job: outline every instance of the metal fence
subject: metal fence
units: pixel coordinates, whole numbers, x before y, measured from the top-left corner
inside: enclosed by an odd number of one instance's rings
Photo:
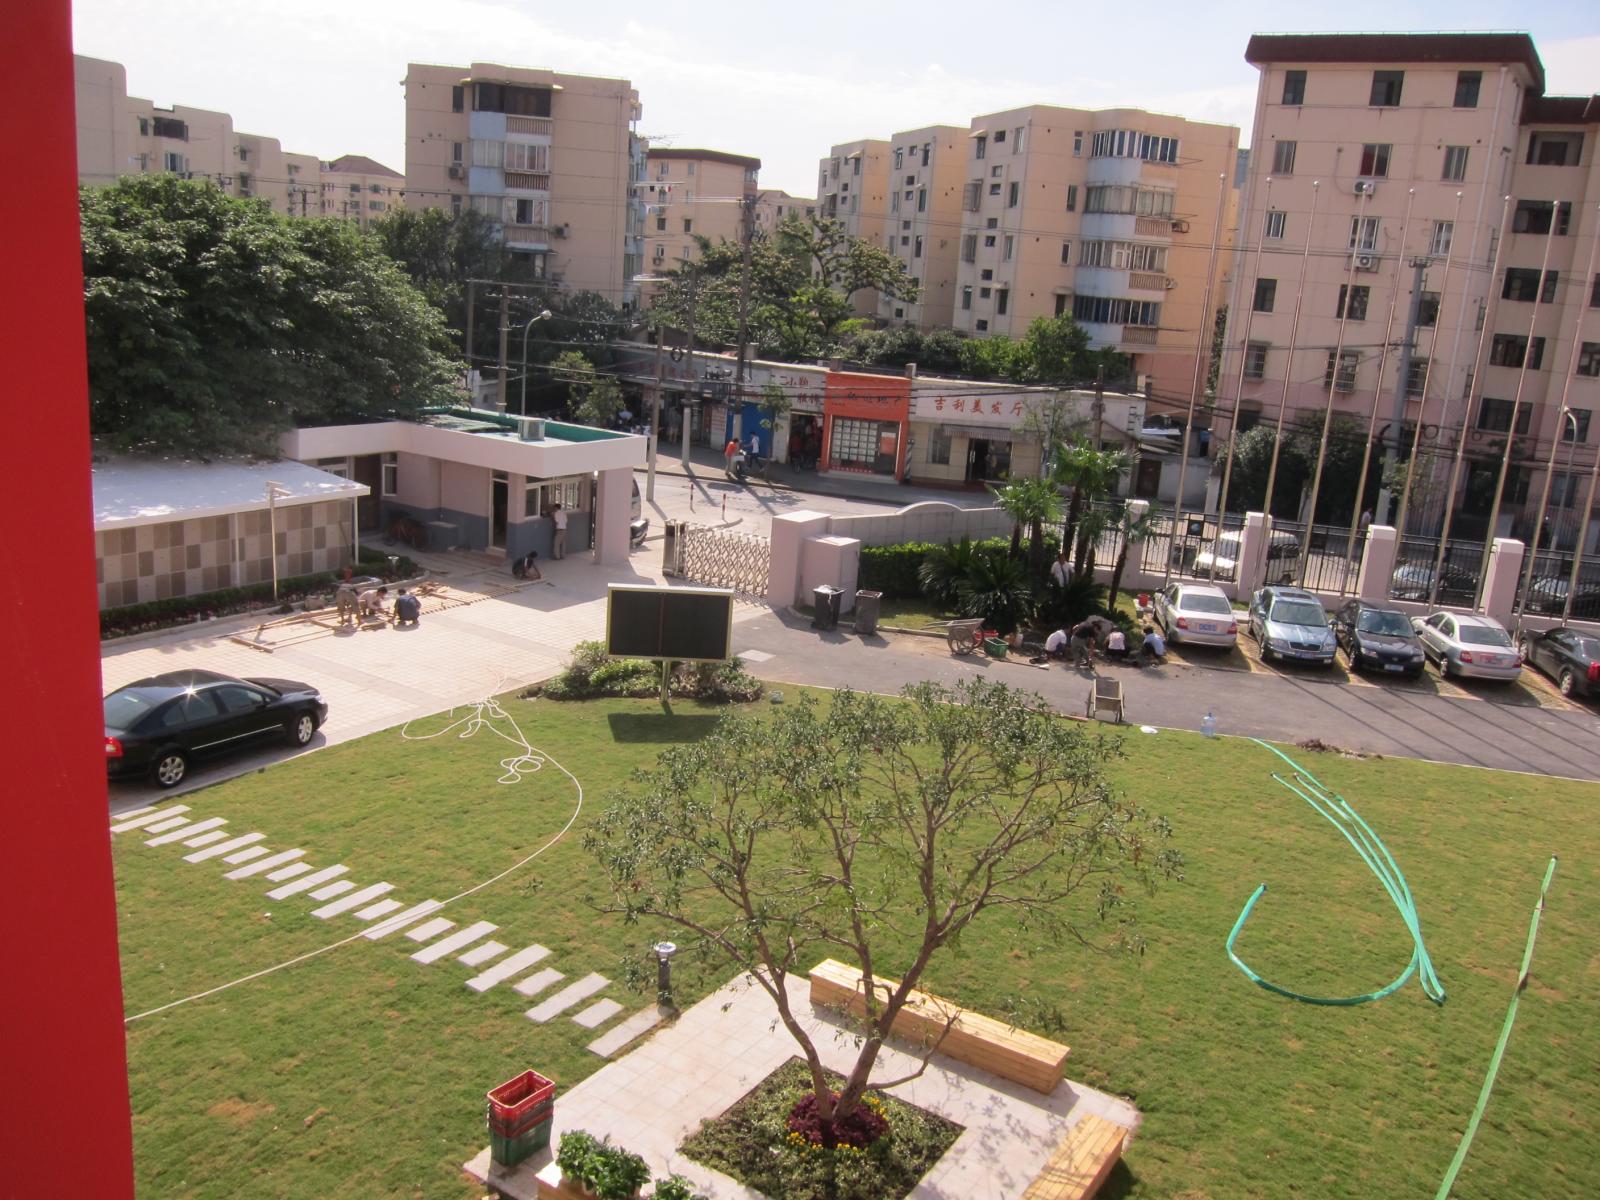
[[[1570,610],[1568,603],[1574,560],[1573,552],[1530,548],[1525,549],[1519,570],[1516,611],[1560,618],[1565,614],[1573,620],[1600,620],[1600,559],[1584,558],[1579,562],[1576,588],[1571,590]],[[1532,576],[1526,587],[1528,561],[1533,560]]]
[[[1411,537],[1401,538],[1388,592],[1391,599],[1459,606],[1473,604],[1485,561],[1486,545],[1480,540],[1453,539],[1446,544],[1442,564],[1438,564],[1439,540],[1435,537]]]
[[[1240,514],[1228,514],[1220,519],[1205,513],[1154,514],[1151,519],[1155,532],[1141,547],[1140,568],[1150,574],[1172,575],[1179,578],[1233,580],[1236,574],[1237,547],[1241,544],[1244,517]]]
[[[770,540],[757,535],[736,533],[682,522],[671,545],[672,561],[666,564],[669,572],[690,580],[712,586],[725,587],[746,595],[765,597],[769,586],[770,558]]]

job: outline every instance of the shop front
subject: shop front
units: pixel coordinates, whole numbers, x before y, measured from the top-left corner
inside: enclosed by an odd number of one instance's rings
[[[825,383],[823,444],[819,470],[876,477],[886,481],[898,481],[903,477],[910,411],[911,380],[903,377],[830,372]]]

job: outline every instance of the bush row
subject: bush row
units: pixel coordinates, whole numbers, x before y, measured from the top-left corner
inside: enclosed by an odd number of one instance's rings
[[[660,663],[643,659],[619,659],[608,656],[604,642],[588,641],[577,644],[567,668],[546,682],[529,689],[524,695],[559,700],[574,700],[601,697],[651,697],[659,694]],[[759,699],[764,688],[760,681],[749,674],[738,659],[725,663],[677,663],[668,687],[671,696],[714,702],[747,702]]]
[[[881,591],[885,599],[917,599],[924,595],[917,573],[928,552],[939,549],[942,543],[908,542],[895,545],[878,547],[863,547],[859,556],[858,588]],[[1047,530],[1043,539],[1047,564],[1055,559],[1060,544],[1060,532]],[[973,544],[982,549],[1009,550],[1010,538],[994,537]],[[1027,551],[1028,541],[1025,535],[1022,550]]]

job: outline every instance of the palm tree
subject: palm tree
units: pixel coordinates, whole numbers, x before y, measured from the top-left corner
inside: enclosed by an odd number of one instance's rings
[[[983,618],[985,626],[1003,635],[1010,634],[1026,621],[1033,607],[1034,598],[1026,568],[1022,562],[994,548],[977,554],[966,575],[957,582],[956,591],[962,616]]]
[[[970,538],[964,536],[959,544],[946,543],[929,551],[918,568],[918,581],[925,596],[945,611],[956,607],[958,583],[965,577],[980,554],[979,548],[972,543]]]
[[[1085,546],[1077,528],[1086,508],[1094,500],[1114,492],[1119,477],[1129,469],[1129,457],[1121,450],[1099,450],[1087,442],[1077,442],[1058,449],[1050,478],[1057,486],[1071,489],[1062,540],[1063,547],[1073,546],[1076,537],[1079,552],[1073,569],[1082,571]]]
[[[1119,552],[1113,568],[1106,607],[1108,611],[1114,611],[1130,549],[1150,539],[1157,531],[1152,513],[1147,509],[1134,516],[1126,508],[1120,515],[1119,526],[1121,541]]]
[[[1047,479],[1024,478],[993,490],[998,505],[1013,521],[1011,552],[1013,558],[1021,558],[1020,545],[1023,528],[1027,527],[1030,540],[1028,558],[1033,573],[1042,573],[1044,554],[1043,530],[1046,523],[1052,524],[1061,518],[1061,502],[1057,486]]]

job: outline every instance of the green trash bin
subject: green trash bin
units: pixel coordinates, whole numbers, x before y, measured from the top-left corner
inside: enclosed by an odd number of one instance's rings
[[[487,1093],[487,1120],[490,1136],[492,1161],[503,1166],[514,1166],[550,1145],[555,1083],[529,1069]]]

